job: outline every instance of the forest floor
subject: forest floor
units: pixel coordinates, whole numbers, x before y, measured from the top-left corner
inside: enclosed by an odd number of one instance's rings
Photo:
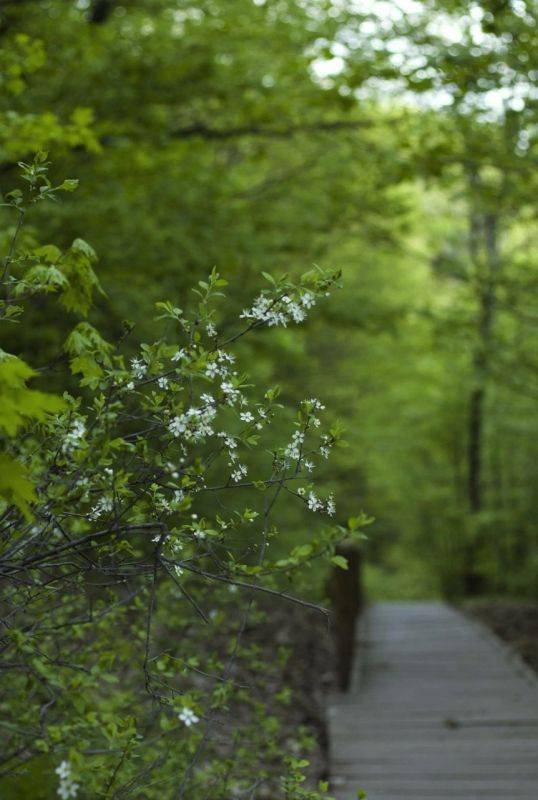
[[[291,690],[289,703],[273,705],[272,711],[282,724],[281,738],[292,743],[297,739],[297,731],[302,727],[310,742],[310,752],[290,753],[309,760],[311,765],[307,770],[308,785],[314,788],[319,780],[325,780],[329,774],[328,751],[328,729],[326,717],[326,695],[335,685],[333,668],[334,648],[326,617],[318,612],[284,603],[268,608],[265,620],[256,623],[248,633],[249,640],[260,647],[262,660],[267,659],[266,663],[274,663],[276,648],[289,648],[290,655],[285,665],[270,678],[265,687],[268,702],[285,688]]]
[[[467,601],[463,606],[463,610],[487,625],[494,633],[516,650],[523,659],[528,664],[538,673],[538,603],[522,602],[503,600],[477,600],[475,601]]]
[[[327,714],[327,694],[335,687],[334,663],[334,646],[327,616],[318,611],[283,601],[276,604],[257,598],[256,608],[246,628],[243,643],[255,654],[257,663],[266,666],[262,673],[254,674],[246,662],[238,663],[234,677],[238,683],[250,685],[253,698],[268,710],[268,721],[272,717],[278,729],[277,738],[281,749],[290,756],[310,761],[305,773],[306,782],[302,788],[315,789],[320,781],[327,781],[329,773],[329,744]],[[268,800],[275,800],[274,787],[269,783],[260,787],[256,796]],[[272,764],[270,756],[266,764],[270,773],[280,774],[281,765],[279,757]],[[251,712],[246,708],[239,712],[238,721],[247,722]]]

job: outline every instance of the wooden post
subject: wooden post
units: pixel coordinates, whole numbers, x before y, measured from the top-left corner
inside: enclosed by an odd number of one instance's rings
[[[354,542],[344,542],[336,547],[336,554],[343,556],[348,561],[348,569],[344,570],[338,567],[334,567],[327,584],[327,591],[331,602],[333,614],[333,637],[335,645],[335,658],[337,682],[340,690],[345,691],[349,688],[353,664],[355,645],[355,631],[356,621],[363,607],[363,599],[361,577],[361,567],[362,557],[358,545]]]

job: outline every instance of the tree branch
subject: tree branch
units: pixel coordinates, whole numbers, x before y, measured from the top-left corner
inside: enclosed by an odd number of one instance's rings
[[[171,132],[171,136],[179,138],[199,137],[210,140],[222,140],[238,138],[245,136],[251,136],[273,138],[288,138],[300,133],[333,132],[343,130],[353,130],[371,127],[376,124],[374,120],[335,120],[333,121],[320,121],[311,123],[291,124],[281,127],[271,127],[256,125],[243,125],[227,128],[213,128],[203,123],[199,123],[177,128]]]

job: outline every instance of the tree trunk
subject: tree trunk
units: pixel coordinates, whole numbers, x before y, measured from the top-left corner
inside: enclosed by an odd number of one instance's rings
[[[468,456],[468,492],[469,508],[472,513],[479,512],[482,508],[482,444],[484,389],[480,387],[475,389],[471,394],[469,408],[469,433]]]
[[[470,231],[469,248],[479,292],[478,342],[474,362],[474,376],[475,386],[471,393],[469,403],[468,434],[468,502],[471,515],[477,515],[484,507],[483,453],[484,449],[484,422],[487,380],[491,356],[491,343],[496,297],[496,288],[500,263],[498,251],[498,222],[497,215],[493,213],[478,214],[472,213],[470,221]],[[480,536],[475,534],[466,551],[463,584],[464,594],[471,596],[480,594],[484,588],[484,579],[480,572],[478,563],[480,546]]]

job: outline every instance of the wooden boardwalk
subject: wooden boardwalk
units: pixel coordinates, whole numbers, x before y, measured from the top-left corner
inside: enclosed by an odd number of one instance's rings
[[[334,697],[329,708],[332,776],[332,795],[339,800],[356,800],[358,788],[366,791],[369,800],[538,800],[538,686],[530,672],[513,654],[485,629],[442,603],[383,603],[372,606],[361,626],[359,648],[362,655],[357,661],[351,693]]]

